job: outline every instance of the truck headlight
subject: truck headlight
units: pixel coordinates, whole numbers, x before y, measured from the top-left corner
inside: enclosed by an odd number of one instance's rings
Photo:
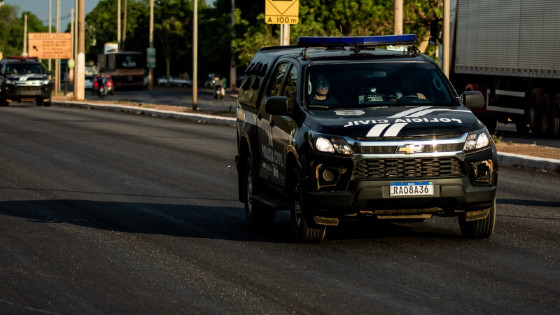
[[[488,147],[490,143],[490,137],[487,131],[487,129],[483,129],[474,132],[470,132],[467,137],[463,150],[465,152],[481,149]]]
[[[312,146],[315,150],[322,152],[339,154],[346,155],[352,155],[353,151],[349,144],[348,144],[344,138],[336,136],[316,134],[313,134],[310,138]]]

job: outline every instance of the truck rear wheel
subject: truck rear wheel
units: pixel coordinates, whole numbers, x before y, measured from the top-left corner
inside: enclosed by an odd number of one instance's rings
[[[258,189],[256,181],[256,174],[253,167],[252,159],[250,157],[246,159],[244,166],[245,192],[245,212],[247,221],[250,226],[259,226],[268,225],[273,223],[275,214],[274,210],[269,209],[260,204],[255,201],[254,196],[258,193]]]
[[[531,128],[534,134],[538,136],[547,136],[549,129],[550,100],[545,90],[541,88],[534,88],[531,93],[530,101],[529,105],[530,117]]]
[[[552,114],[551,129],[553,137],[559,139],[560,137],[560,93],[558,93],[551,98],[552,100]]]
[[[492,234],[494,230],[496,213],[496,203],[495,198],[492,205],[489,209],[489,213],[487,217],[483,219],[471,221],[467,221],[465,216],[459,216],[459,224],[462,232],[465,237],[470,238],[476,238],[480,239],[485,238],[489,238]]]
[[[293,186],[292,198],[293,202],[291,212],[291,217],[293,233],[297,240],[305,242],[320,242],[324,239],[326,232],[326,227],[316,224],[310,214],[311,206],[305,202],[303,181],[299,169],[296,169],[292,178],[293,180]]]

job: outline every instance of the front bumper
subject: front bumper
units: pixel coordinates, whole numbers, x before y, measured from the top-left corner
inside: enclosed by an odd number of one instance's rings
[[[362,157],[347,158],[313,154],[309,175],[306,179],[308,187],[306,201],[313,206],[316,215],[334,217],[351,214],[366,210],[381,213],[386,210],[393,213],[402,214],[453,214],[459,212],[480,210],[491,206],[495,200],[497,185],[498,170],[495,147],[466,155],[462,153],[443,158],[415,158],[407,155],[399,159],[366,159]],[[390,184],[394,182],[417,182],[428,181],[433,182],[433,196],[390,196]],[[322,173],[326,168],[335,174],[336,184],[331,186],[325,185]],[[367,170],[360,165],[367,164]]]
[[[6,98],[15,101],[19,101],[29,99],[50,99],[51,95],[51,89],[50,85],[17,85],[11,84],[5,86],[6,92]]]

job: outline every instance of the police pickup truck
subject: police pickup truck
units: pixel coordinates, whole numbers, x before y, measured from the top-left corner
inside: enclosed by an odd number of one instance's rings
[[[39,60],[35,57],[8,57],[0,60],[0,106],[8,106],[10,101],[22,102],[29,101],[36,102],[36,106],[50,106],[51,102],[51,83],[48,78],[49,73],[44,68]]]
[[[272,224],[276,210],[290,210],[293,233],[300,241],[323,241],[327,226],[336,226],[344,219],[410,220],[419,221],[435,216],[457,216],[462,234],[471,238],[489,238],[493,232],[496,213],[495,199],[498,173],[496,149],[486,128],[469,110],[485,106],[481,92],[469,91],[459,96],[436,63],[415,47],[416,35],[401,35],[358,37],[299,37],[297,46],[268,47],[258,51],[247,69],[239,91],[237,117],[237,164],[240,201],[245,203],[246,217],[250,225]]]

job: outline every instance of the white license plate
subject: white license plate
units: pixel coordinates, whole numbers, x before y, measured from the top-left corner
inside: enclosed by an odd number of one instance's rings
[[[432,181],[424,181],[420,182],[396,182],[390,183],[390,197],[401,196],[428,196],[434,194],[434,186]]]

